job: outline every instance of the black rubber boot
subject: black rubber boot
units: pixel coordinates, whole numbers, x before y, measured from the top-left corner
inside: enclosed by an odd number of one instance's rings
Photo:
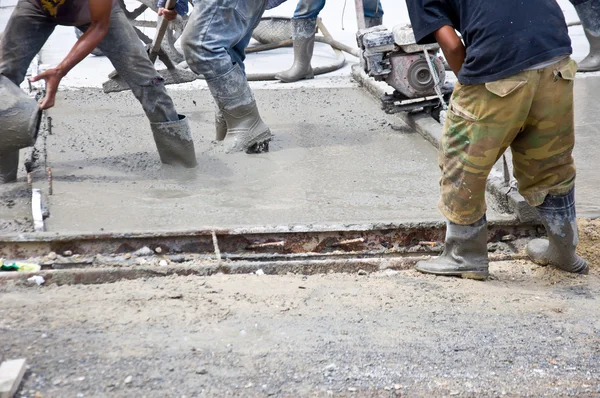
[[[197,164],[194,145],[191,136],[190,128],[187,120],[184,115],[179,115],[179,120],[156,123],[151,123],[151,127],[159,155],[162,163],[175,166],[182,166],[188,168],[194,168]]]
[[[485,216],[475,223],[470,225],[460,225],[448,221],[446,234],[445,247],[443,253],[435,259],[421,261],[417,263],[416,268],[419,272],[444,276],[455,276],[469,279],[484,280],[489,276],[489,263],[487,245],[487,221]]]
[[[17,179],[17,174],[19,162],[19,149],[11,151],[0,153],[0,184],[15,182]]]
[[[567,272],[585,274],[589,273],[589,267],[586,261],[576,254],[576,249],[578,242],[578,230],[576,216],[574,188],[567,195],[547,195],[543,203],[537,208],[548,235],[548,240],[542,239],[536,239],[530,242],[527,247],[527,253],[531,260],[540,265],[553,265]]]
[[[571,0],[571,3],[573,3],[582,24],[590,46],[590,52],[587,57],[578,64],[578,71],[583,72],[589,72],[600,71],[600,0],[591,0],[580,2],[582,1]]]
[[[223,75],[207,81],[210,90],[225,121],[227,129],[224,141],[228,153],[239,152],[256,153],[268,151],[269,142],[273,137],[268,126],[262,121],[255,100],[244,73],[240,66],[236,64],[230,71]],[[223,123],[217,123],[217,131],[222,130]]]
[[[315,17],[314,19],[292,19],[292,34],[294,53],[294,61],[292,67],[288,70],[277,74],[275,78],[285,83],[295,82],[304,79],[313,79],[314,75],[311,63],[314,47],[317,21]]]

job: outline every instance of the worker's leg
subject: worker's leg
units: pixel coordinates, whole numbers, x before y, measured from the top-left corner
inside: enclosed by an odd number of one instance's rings
[[[366,27],[367,28],[378,26],[382,24],[383,14],[384,14],[382,6],[380,0],[363,0],[364,12]]]
[[[144,47],[124,14],[123,10],[118,5],[113,8],[110,22],[109,31],[98,47],[109,59],[119,74],[130,87],[134,95],[141,104],[151,124],[154,137],[161,160],[164,164],[181,165],[187,167],[194,167],[196,163],[194,147],[187,119],[182,115],[178,115],[172,100],[166,91],[163,80],[151,62]],[[87,26],[80,28],[85,31]]]
[[[600,71],[600,0],[569,0],[574,6],[581,21],[590,46],[590,51],[587,57],[579,63],[579,71],[584,72]]]
[[[487,235],[485,194],[487,178],[492,168],[525,123],[534,94],[535,81],[527,81],[538,77],[532,72],[523,72],[508,79],[482,85],[456,85],[452,98],[440,146],[441,190],[440,209],[448,221],[445,250],[441,256],[434,260],[418,262],[417,270],[428,273],[483,279],[488,276]]]
[[[19,0],[4,30],[0,43],[0,73],[17,85],[23,81],[28,68],[35,55],[40,51],[44,44],[55,28],[55,24],[40,10],[27,0]],[[19,150],[2,151],[0,148],[0,183],[13,182],[17,177]],[[2,129],[0,122],[0,134]]]
[[[536,71],[540,77],[539,85],[531,107],[529,116],[522,132],[516,137],[511,146],[512,150],[515,174],[519,184],[519,191],[531,205],[537,207],[550,240],[535,240],[528,245],[528,254],[536,262],[544,265],[550,263],[570,272],[587,273],[588,269],[587,263],[576,255],[575,251],[578,241],[574,196],[575,168],[572,156],[575,138],[574,132],[573,89],[574,78],[577,67],[575,62],[568,59],[547,68]]]
[[[224,117],[228,128],[226,138],[229,151],[252,151],[256,150],[271,139],[271,133],[260,117],[253,94],[249,87],[243,67],[243,54],[239,47],[249,40],[249,36],[261,17],[266,6],[266,0],[198,0],[182,36],[182,45],[187,63],[195,73],[204,75],[212,95]]]
[[[325,5],[325,0],[300,0],[297,5],[296,9],[294,13],[293,19],[316,19],[321,11]]]

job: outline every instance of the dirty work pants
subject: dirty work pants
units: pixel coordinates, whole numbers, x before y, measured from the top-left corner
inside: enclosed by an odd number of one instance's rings
[[[584,28],[592,32],[596,37],[600,32],[600,0],[569,0],[575,7],[581,22]]]
[[[181,38],[181,42],[187,64],[194,73],[204,75],[205,79],[210,80],[226,74],[232,69],[234,64],[238,64],[244,70],[245,50],[251,38],[252,32],[258,23],[267,5],[267,0],[195,0],[194,5],[194,11],[191,15]]]
[[[157,72],[148,57],[146,50],[124,14],[120,6],[116,5],[112,11],[108,33],[98,47],[109,59],[119,74],[130,86],[134,95],[140,102],[150,122],[162,122],[179,120],[177,112],[171,99],[164,88],[163,79]],[[41,49],[58,24],[54,19],[42,11],[27,0],[19,0],[5,28],[0,46],[0,73],[18,85],[23,81],[28,68],[34,57]],[[85,31],[89,26],[80,26],[81,31]]]
[[[296,19],[312,19],[316,18],[324,7],[327,0],[300,0],[295,11],[293,18]],[[364,10],[364,16],[371,18],[382,18],[384,13],[380,0],[363,0]]]
[[[486,211],[485,196],[487,178],[493,166],[509,146],[513,156],[514,175],[518,182],[519,191],[531,206],[539,206],[548,194],[559,195],[568,193],[573,188],[576,173],[572,155],[574,144],[573,86],[577,64],[568,58],[546,68],[521,72],[506,79],[479,85],[466,85],[456,84],[449,109],[440,147],[439,162],[442,173],[440,182],[441,190],[440,211],[453,223],[465,225],[471,224],[482,218]]]

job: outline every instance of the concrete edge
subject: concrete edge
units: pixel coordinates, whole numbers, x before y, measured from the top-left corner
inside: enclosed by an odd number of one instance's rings
[[[500,160],[498,164],[493,168],[488,179],[487,186],[487,192],[493,196],[502,210],[515,215],[519,222],[524,223],[539,223],[539,217],[535,208],[529,205],[522,195],[504,182]],[[437,148],[439,148],[442,135],[443,127],[430,116],[422,113],[413,113],[401,112],[396,115],[429,142]],[[391,87],[382,82],[378,82],[368,76],[359,65],[355,65],[352,69],[352,77],[371,94],[379,100],[385,94],[388,89],[391,91]]]

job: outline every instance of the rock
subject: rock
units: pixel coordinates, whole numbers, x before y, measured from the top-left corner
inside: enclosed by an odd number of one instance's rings
[[[136,264],[141,265],[145,264],[148,262],[143,258],[139,258],[137,259],[136,260]]]
[[[357,390],[357,388],[353,387],[349,387],[348,390],[350,392],[356,392]]]
[[[328,365],[324,368],[324,370],[329,372],[333,372],[338,369],[335,363],[332,363]]]
[[[53,380],[52,384],[55,386],[57,386],[61,384],[61,380],[60,379],[57,379]]]
[[[200,375],[204,375],[208,373],[207,369],[203,368],[197,368],[195,372],[195,373]]]
[[[401,385],[397,384],[395,384],[394,387],[395,390],[399,390],[403,387]]]
[[[260,269],[256,271],[255,274],[260,276],[261,275],[265,275],[264,271],[261,269]]]
[[[364,276],[368,275],[367,271],[361,269],[361,270],[358,271],[358,275],[363,276]]]
[[[135,255],[140,256],[149,256],[154,254],[154,252],[149,248],[145,246],[138,250],[134,252]]]
[[[163,252],[161,251],[163,251],[161,247],[156,247],[155,250],[156,253],[159,254]]]
[[[44,284],[45,280],[42,276],[35,275],[27,279],[28,282],[31,282],[36,284],[39,286],[43,284]]]
[[[47,256],[48,259],[52,261],[56,260],[57,258],[57,254],[54,252],[50,252]]]
[[[167,266],[168,264],[169,263],[165,260],[161,260],[159,263],[160,266]]]
[[[128,375],[124,381],[125,384],[130,384],[132,381],[133,378],[130,374],[129,377]]]
[[[513,241],[517,239],[516,238],[514,235],[510,234],[502,237],[501,240],[505,242],[509,241]]]
[[[126,253],[124,256],[125,259],[127,260],[131,259],[132,255],[130,253]]]
[[[63,253],[64,258],[65,257],[71,257],[73,254],[73,252],[69,250],[65,251]]]

